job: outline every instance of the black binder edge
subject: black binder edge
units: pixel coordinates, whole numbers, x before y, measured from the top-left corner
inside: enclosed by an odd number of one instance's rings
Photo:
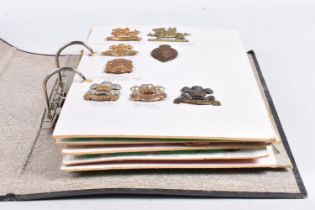
[[[158,189],[148,189],[126,188],[115,188],[79,190],[63,191],[44,193],[22,194],[8,194],[5,196],[0,196],[0,200],[5,201],[16,201],[37,200],[48,199],[71,198],[84,196],[84,198],[88,197],[103,196],[142,196],[155,196],[170,197],[168,196],[177,197],[189,197],[212,198],[245,198],[256,199],[254,198],[263,199],[303,199],[307,197],[307,192],[298,169],[285,134],[271,96],[257,60],[256,56],[253,50],[246,52],[252,56],[257,72],[269,105],[284,146],[286,150],[293,167],[292,169],[298,186],[300,191],[299,193],[268,192],[250,192],[244,191],[240,192],[222,191],[211,191],[189,190]],[[49,54],[41,54],[47,56]],[[23,52],[30,53],[30,52],[23,51]],[[36,54],[35,52],[30,54]]]

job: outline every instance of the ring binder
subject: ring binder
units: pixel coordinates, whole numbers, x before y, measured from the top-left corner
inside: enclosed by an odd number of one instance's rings
[[[63,67],[56,70],[55,70],[45,77],[44,81],[43,82],[43,89],[44,93],[47,116],[48,120],[52,122],[52,125],[55,121],[57,116],[58,110],[62,105],[65,98],[66,93],[65,90],[65,83],[62,82],[62,80],[58,80],[56,85],[55,83],[54,91],[51,96],[51,100],[50,100],[48,95],[47,84],[49,80],[52,76],[56,74],[60,74],[63,71],[69,71],[79,75],[82,79],[84,82],[87,78],[80,72],[70,67]]]
[[[122,172],[115,172],[105,173],[101,172],[86,174],[78,173],[74,175],[60,172],[57,167],[60,162],[60,155],[56,153],[56,145],[52,144],[51,136],[52,128],[47,127],[42,110],[44,104],[40,99],[42,92],[37,90],[37,85],[31,85],[26,93],[21,95],[21,101],[34,94],[34,103],[31,107],[28,103],[16,103],[16,97],[7,97],[7,92],[18,91],[30,82],[38,84],[43,82],[42,75],[32,72],[32,68],[39,68],[48,74],[50,65],[55,64],[54,55],[48,56],[43,56],[22,51],[8,44],[0,38],[0,45],[5,46],[0,52],[5,55],[13,50],[18,50],[12,57],[4,56],[4,61],[14,64],[5,67],[6,73],[15,75],[13,82],[22,82],[13,86],[5,86],[2,99],[7,106],[3,107],[3,114],[16,112],[15,118],[2,117],[4,123],[15,126],[5,126],[2,130],[2,150],[8,153],[1,158],[0,163],[4,167],[0,176],[0,201],[15,200],[13,201],[67,198],[83,196],[88,197],[117,195],[117,196],[129,194],[137,195],[150,194],[150,196],[194,196],[224,198],[297,199],[306,198],[307,193],[299,172],[272,99],[257,60],[253,51],[248,51],[248,56],[263,92],[266,98],[266,102],[274,119],[276,127],[283,142],[285,148],[278,148],[280,152],[288,152],[288,157],[292,163],[293,167],[286,170],[247,170],[210,170],[202,171],[196,170],[186,171],[180,170],[171,172],[163,170],[149,170],[146,174],[142,171],[129,171],[127,175]],[[73,74],[69,70],[62,81],[66,81],[66,93]],[[29,81],[25,81],[24,74],[16,74],[17,69],[32,73]],[[71,55],[69,60],[74,66],[78,65],[79,56]],[[53,96],[54,92],[47,83],[48,95]],[[12,81],[3,80],[4,84],[11,83]],[[48,66],[41,66],[46,61]],[[24,112],[31,113],[25,116]],[[54,78],[54,84],[58,84]],[[23,69],[27,64],[28,68]],[[26,117],[30,120],[25,121]]]

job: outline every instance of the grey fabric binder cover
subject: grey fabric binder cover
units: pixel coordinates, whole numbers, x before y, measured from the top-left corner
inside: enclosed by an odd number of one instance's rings
[[[0,145],[0,200],[26,200],[77,196],[82,195],[115,194],[145,194],[168,195],[206,196],[219,197],[248,197],[271,198],[302,198],[306,196],[306,192],[290,151],[267,89],[266,88],[260,70],[257,70],[268,99],[270,107],[276,122],[285,147],[293,165],[293,169],[281,170],[178,170],[123,171],[84,173],[67,173],[59,170],[61,161],[60,149],[49,137],[53,130],[41,127],[44,111],[44,103],[42,91],[42,82],[45,76],[55,68],[54,56],[35,54],[21,51],[0,40]],[[79,56],[69,56],[62,56],[62,66],[78,66]],[[248,53],[253,56],[253,52]]]

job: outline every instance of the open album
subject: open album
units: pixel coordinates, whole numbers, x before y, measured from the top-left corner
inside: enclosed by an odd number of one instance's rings
[[[278,164],[274,154],[273,145],[281,143],[276,130],[258,81],[244,49],[239,35],[237,31],[186,27],[170,28],[135,26],[126,27],[98,26],[92,28],[86,43],[95,53],[84,51],[77,70],[85,76],[86,80],[76,75],[70,88],[52,136],[62,147],[63,160],[62,169],[68,171],[160,168],[219,168],[288,167]]]
[[[245,52],[237,32],[230,30],[180,27],[146,26],[98,26],[92,28],[86,41],[73,41],[61,47],[55,55],[31,53],[21,50],[0,39],[0,65],[2,90],[0,94],[1,108],[0,123],[2,121],[0,151],[4,151],[0,159],[0,200],[33,200],[82,196],[130,195],[189,196],[241,198],[305,198],[307,194],[269,91],[254,51]],[[64,48],[79,44],[84,50],[81,55],[61,55]]]

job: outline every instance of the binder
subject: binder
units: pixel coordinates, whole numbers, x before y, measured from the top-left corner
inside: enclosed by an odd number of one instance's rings
[[[187,196],[233,198],[305,198],[307,194],[290,148],[256,57],[254,51],[249,51],[248,56],[275,123],[284,147],[274,149],[283,150],[278,154],[286,154],[276,158],[291,162],[292,168],[282,169],[237,169],[149,170],[123,171],[83,173],[67,173],[59,170],[61,159],[58,147],[50,137],[72,80],[76,68],[80,59],[80,55],[72,55],[60,56],[60,66],[66,66],[61,70],[56,72],[47,79],[47,86],[43,82],[52,69],[56,69],[56,59],[54,55],[35,54],[20,50],[2,40],[0,40],[0,82],[1,90],[0,95],[1,107],[0,124],[1,122],[0,166],[3,170],[0,174],[0,199],[5,201],[12,200],[26,200],[49,199],[83,196],[108,195],[132,195]],[[47,91],[48,103],[43,96],[43,85]],[[62,79],[63,83],[58,80],[59,75]],[[75,42],[85,46],[81,42]],[[47,115],[47,109],[51,116]]]

